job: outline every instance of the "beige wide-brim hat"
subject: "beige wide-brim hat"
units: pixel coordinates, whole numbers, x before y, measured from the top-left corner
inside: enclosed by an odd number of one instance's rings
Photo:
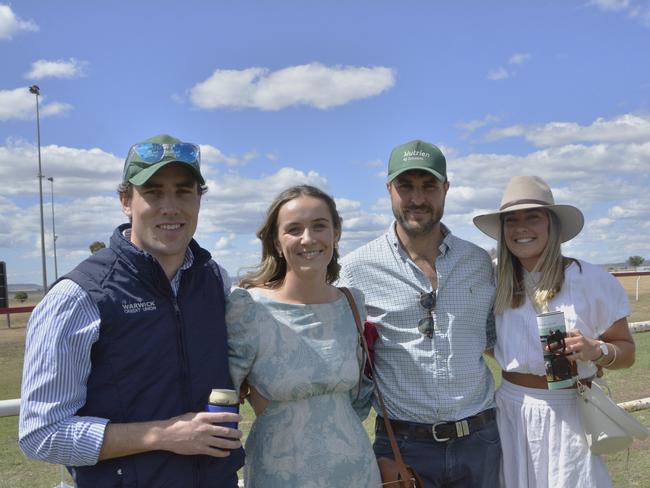
[[[546,208],[557,216],[560,222],[560,236],[561,242],[569,241],[580,232],[584,224],[584,217],[581,211],[574,206],[555,204],[551,189],[544,180],[536,176],[513,176],[509,182],[505,191],[498,211],[474,217],[473,222],[482,232],[496,240],[499,236],[501,223],[500,218],[501,214],[518,210],[537,208]]]

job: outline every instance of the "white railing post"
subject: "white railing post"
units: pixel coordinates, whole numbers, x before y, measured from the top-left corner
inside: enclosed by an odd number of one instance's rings
[[[9,399],[7,400],[0,400],[0,417],[15,416],[19,415],[20,407],[20,399]]]

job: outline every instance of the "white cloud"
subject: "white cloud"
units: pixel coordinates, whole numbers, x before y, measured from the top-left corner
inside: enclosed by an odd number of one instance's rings
[[[629,18],[637,21],[646,27],[650,28],[650,8],[647,4],[647,2],[633,2],[629,0],[592,0],[587,4],[594,6],[604,12],[608,12],[623,13]]]
[[[489,71],[487,76],[489,80],[497,81],[501,80],[506,79],[510,76],[509,72],[503,67],[502,67],[497,68],[497,69]]]
[[[32,228],[27,224],[25,211],[11,200],[0,195],[0,214],[3,224],[0,228],[0,248],[22,247],[28,244],[28,236],[32,233],[36,231],[36,227]],[[21,227],[24,231],[20,232]]]
[[[98,192],[107,192],[114,193],[122,175],[124,156],[113,154],[98,148],[83,149],[54,145],[41,146],[43,174],[55,177],[56,193],[75,195],[92,195]],[[0,179],[3,183],[0,187],[0,195],[14,195],[34,193],[38,191],[36,176],[38,156],[36,145],[22,140],[7,139],[4,145],[0,145]],[[202,156],[202,171],[210,186],[213,178],[224,179],[218,172],[218,167],[223,164],[230,166],[242,165],[257,153],[250,151],[240,156],[226,156],[217,147],[200,144]],[[310,175],[303,178],[309,179]]]
[[[44,173],[55,175],[55,209],[57,233],[61,237],[56,241],[60,267],[63,272],[88,255],[88,245],[95,240],[107,242],[115,226],[126,220],[121,211],[115,190],[121,174],[122,159],[98,148],[83,149],[55,146],[42,147]],[[220,175],[217,180],[207,180],[210,190],[202,199],[199,228],[197,239],[212,243],[209,247],[214,254],[235,269],[244,264],[253,265],[257,259],[257,254],[242,246],[253,235],[262,221],[268,205],[281,191],[294,184],[311,184],[327,190],[327,179],[313,171],[303,171],[285,167],[269,175],[250,178],[231,172]],[[19,248],[24,258],[32,259],[40,256],[40,226],[38,204],[18,205],[19,197],[36,194],[38,190],[36,175],[36,151],[33,145],[20,141],[9,141],[0,148],[0,199],[0,221],[9,223],[0,227],[0,248]],[[49,182],[45,181],[45,213],[49,230]],[[340,204],[344,208],[355,212],[356,202],[343,199]],[[51,236],[46,236],[47,254],[51,257]]]
[[[273,174],[251,180],[233,172],[221,175],[218,180],[210,181],[210,190],[209,195],[222,201],[230,200],[234,197],[238,200],[246,200],[250,197],[257,196],[250,201],[263,200],[270,204],[270,200],[283,190],[292,185],[309,184],[327,190],[327,180],[315,171],[303,171],[288,167],[283,167]]]
[[[201,158],[202,162],[215,163],[224,163],[230,166],[234,166],[238,165],[242,163],[242,159],[235,156],[227,156],[222,153],[221,150],[210,145],[200,145],[201,153]]]
[[[514,53],[509,59],[509,64],[518,65],[522,64],[527,61],[532,57],[529,53]]]
[[[9,5],[0,4],[0,40],[9,40],[13,38],[13,35],[21,31],[25,31],[29,32],[38,31],[38,26],[31,20],[23,20],[16,16]]]
[[[623,138],[614,142],[596,141],[591,145],[573,143],[550,146],[520,154],[474,153],[460,156],[454,148],[445,146],[451,183],[443,220],[455,234],[489,248],[496,244],[476,231],[471,221],[473,215],[494,210],[498,205],[507,182],[513,174],[540,174],[548,181],[558,202],[576,205],[585,213],[587,224],[579,237],[564,247],[567,254],[601,263],[617,261],[634,254],[650,255],[647,236],[650,232],[650,201],[648,165],[650,158],[650,136],[638,135],[634,142]],[[259,261],[259,242],[253,238],[271,201],[281,191],[294,184],[312,184],[334,195],[344,222],[340,247],[342,255],[386,231],[392,219],[389,197],[385,193],[372,204],[361,203],[353,192],[343,194],[330,190],[326,177],[319,172],[286,167],[252,177],[239,173],[239,164],[257,153],[253,151],[228,157],[215,146],[202,145],[209,190],[202,200],[197,238],[231,273]],[[49,145],[43,148],[44,173],[55,177],[56,211],[60,270],[65,271],[88,254],[88,244],[95,240],[107,241],[114,227],[125,219],[120,210],[115,188],[121,174],[122,158],[98,148],[84,149]],[[38,205],[23,203],[37,192],[35,146],[21,141],[8,140],[0,150],[0,221],[9,223],[0,227],[0,247],[38,259],[40,255]],[[45,210],[49,225],[49,198],[46,198]],[[49,197],[49,183],[45,182],[45,195]],[[51,256],[51,235],[46,243]],[[624,119],[623,115],[602,123]],[[383,183],[375,181],[378,189],[383,188]]]
[[[336,200],[337,208],[343,220],[342,237],[341,236],[340,248],[342,255],[371,240],[383,233],[388,227],[393,218],[389,208],[381,208],[377,209],[373,208],[369,211],[364,208],[360,201],[337,197]]]
[[[236,237],[235,233],[228,234],[230,235],[220,237],[216,242],[214,246],[214,251],[221,251],[226,250],[232,248],[232,244]]]
[[[360,231],[382,231],[386,229],[390,223],[391,217],[385,214],[370,214],[366,212],[359,212],[359,214],[345,218],[344,217],[343,226],[344,231],[353,231],[351,230]]]
[[[613,188],[613,184],[617,177],[634,178],[638,180],[639,175],[648,175],[648,160],[650,160],[650,142],[642,145],[608,145],[602,144],[591,146],[573,145],[543,149],[523,155],[479,153],[465,156],[448,161],[448,167],[454,168],[454,178],[450,177],[452,188],[458,186],[474,186],[478,176],[482,184],[489,186],[486,182],[499,182],[504,185],[512,174],[540,174],[552,181],[561,181],[571,184],[575,182],[582,182],[587,186],[580,191],[584,193],[591,193],[590,187],[597,188],[603,198],[612,191],[605,191],[607,187]],[[579,194],[571,197],[578,198]]]
[[[552,187],[557,201],[576,205],[589,215],[588,219],[627,215],[637,224],[650,219],[650,193],[646,191],[650,184],[647,162],[650,158],[650,137],[646,143],[597,144],[590,146],[573,144],[546,148],[521,155],[509,154],[476,153],[454,158],[448,158],[448,168],[455,170],[450,178],[451,186],[448,194],[445,215],[449,217],[456,216],[470,235],[475,235],[471,223],[471,216],[494,210],[500,202],[503,190],[512,175],[533,174],[541,175]],[[617,225],[604,229],[608,235],[615,232]],[[644,208],[648,209],[644,217],[640,213]]]
[[[55,212],[57,236],[57,255],[60,265],[71,259],[73,264],[79,261],[79,256],[85,257],[89,254],[88,245],[97,239],[107,243],[113,228],[126,219],[121,212],[117,196],[94,196],[86,198],[62,198],[55,192]],[[12,247],[21,249],[24,257],[31,258],[40,257],[40,216],[38,204],[23,207],[16,205],[2,205],[3,200],[7,202],[11,201],[0,197],[0,219],[8,224],[0,227],[0,248]],[[51,213],[49,188],[45,187],[47,197],[44,203],[44,211],[46,218],[46,254],[49,258],[52,254]]]
[[[464,131],[462,137],[465,138],[469,137],[473,132],[483,127],[497,122],[501,120],[501,117],[492,114],[488,114],[481,119],[476,119],[466,122],[460,122],[455,125]]]
[[[588,3],[595,6],[604,11],[620,11],[627,10],[630,6],[630,0],[592,0]]]
[[[494,81],[498,81],[506,79],[512,76],[516,75],[516,71],[512,68],[508,69],[500,65],[499,67],[488,72],[487,78]],[[513,53],[508,60],[508,64],[512,66],[516,66],[521,65],[530,59],[531,55],[528,53]]]
[[[388,196],[377,199],[374,204],[371,205],[371,210],[375,211],[376,212],[390,212],[391,210],[391,203],[390,198]]]
[[[241,159],[243,164],[256,159],[260,155],[254,150],[250,150],[243,154]]]
[[[67,79],[85,76],[85,69],[88,62],[76,60],[75,58],[71,58],[67,61],[62,60],[50,61],[41,59],[33,62],[30,72],[25,74],[25,78],[38,80],[45,78],[67,78]]]
[[[220,233],[233,233],[237,234],[248,233],[252,235],[262,221],[265,211],[275,197],[282,191],[291,186],[301,184],[308,184],[318,187],[327,191],[327,180],[315,171],[304,172],[293,168],[284,167],[270,175],[265,175],[255,178],[249,178],[234,172],[226,172],[213,179],[208,177],[207,182],[209,190],[203,198],[199,227],[201,234]]]
[[[599,118],[587,127],[574,123],[559,122],[547,124],[541,127],[533,129],[526,133],[526,138],[538,146],[555,145],[577,142],[637,142],[650,140],[650,116],[642,116],[631,114],[627,114],[608,120]]]
[[[595,219],[590,222],[591,223],[585,224],[591,226],[591,228],[596,229],[602,229],[606,228],[614,223],[614,220],[608,217],[604,217],[596,219]]]
[[[43,175],[55,177],[55,190],[57,194],[78,195],[93,195],[99,192],[114,192],[121,176],[123,160],[112,154],[98,148],[80,149],[54,145],[41,146],[41,155]],[[0,195],[10,195],[33,194],[38,192],[37,167],[38,157],[37,148],[34,144],[8,139],[4,146],[0,146],[0,179],[3,183],[0,187]]]
[[[508,126],[510,127],[499,128],[493,129],[489,131],[485,138],[488,141],[492,141],[501,139],[505,138],[522,136],[525,132],[525,128],[522,126]]]
[[[594,257],[598,263],[617,260],[619,251],[603,244],[632,228],[637,229],[625,243],[619,243],[624,253],[643,254],[649,248],[645,238],[639,235],[650,220],[650,182],[646,164],[650,157],[650,137],[647,142],[639,143],[595,144],[591,146],[572,144],[541,149],[520,155],[480,153],[457,156],[450,150],[447,158],[451,184],[446,203],[444,220],[456,235],[472,240],[488,249],[495,246],[495,242],[481,235],[472,225],[472,216],[492,211],[498,207],[504,189],[512,174],[540,174],[547,180],[553,189],[556,201],[576,205],[585,212],[589,224],[578,239],[565,247],[570,254],[587,259]],[[344,234],[348,240],[344,249],[348,251],[385,230],[391,219],[390,199],[383,197],[367,208],[363,206],[347,214]]]
[[[491,141],[508,137],[522,136],[537,146],[552,146],[583,142],[632,143],[650,140],[650,116],[631,114],[625,114],[611,119],[598,118],[588,126],[582,126],[573,122],[551,122],[541,126],[517,126],[495,129],[488,134],[487,139]]]
[[[29,92],[28,87],[22,87],[11,90],[0,90],[0,121],[4,121],[13,119],[22,120],[30,120],[36,118],[36,107],[35,96]],[[73,108],[70,104],[59,102],[45,103],[46,97],[41,95],[39,103],[40,116],[45,117],[57,115],[62,115],[68,112]]]
[[[375,96],[392,87],[395,82],[394,70],[384,67],[324,66],[318,62],[304,65],[294,66],[274,71],[264,68],[254,67],[241,70],[217,70],[207,79],[197,84],[189,90],[190,101],[196,106],[203,109],[234,108],[257,108],[263,110],[279,110],[290,106],[305,105],[325,109],[346,104],[354,100]]]
[[[41,107],[39,101],[39,107],[40,117],[46,117],[58,115],[65,115],[74,108],[71,104],[60,102],[55,102],[44,104]]]
[[[345,198],[335,198],[337,209],[340,213],[354,211],[358,211],[361,207],[361,202]]]
[[[636,196],[634,195],[630,195],[631,198],[621,204],[613,206],[608,212],[608,216],[613,219],[634,219],[645,220],[646,222],[650,221],[650,209],[648,206],[648,199],[640,195]],[[647,191],[640,189],[644,195]]]
[[[475,119],[468,122],[460,122],[456,124],[457,127],[470,132],[482,127],[491,123],[498,122],[500,119],[500,117],[491,114],[487,114],[483,119]]]

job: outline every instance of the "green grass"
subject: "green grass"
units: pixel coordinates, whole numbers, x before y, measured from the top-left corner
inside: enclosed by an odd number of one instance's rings
[[[632,310],[631,314],[628,318],[629,322],[633,322],[646,321],[650,320],[650,275],[643,275],[645,276],[633,277],[619,277],[618,279],[627,291],[628,296]],[[638,278],[639,290],[639,301],[636,300],[636,286],[637,280]]]
[[[0,488],[15,488],[19,487],[40,488],[51,488],[59,483],[62,479],[72,485],[72,482],[66,471],[62,474],[59,466],[30,460],[23,455],[18,446],[18,417],[1,417],[0,422],[0,483]],[[2,374],[0,378],[0,400],[16,398],[20,397],[20,383],[23,362],[25,329],[29,314],[11,315],[11,329],[7,329],[6,316],[0,316],[0,370]],[[35,305],[41,296],[31,294],[26,302],[20,303],[10,298],[10,307]]]
[[[17,417],[0,418],[0,488],[50,488],[61,481],[59,466],[29,460],[21,453],[17,443]],[[12,329],[7,329],[5,316],[0,318],[0,399],[18,398],[20,394],[20,382],[23,359],[25,328],[28,314],[19,314],[11,318]],[[619,402],[650,396],[650,332],[633,335],[637,345],[637,362],[631,369],[606,372],[615,399]],[[605,457],[615,487],[649,487],[648,476],[650,472],[650,439],[642,442],[636,440],[630,451],[629,463],[626,451]],[[637,278],[624,278],[620,280],[628,292],[633,312],[629,321],[650,320],[650,276],[643,276],[640,281],[640,301],[634,301],[634,289]],[[250,407],[246,405],[241,408],[244,421],[239,425],[246,436],[255,417]],[[374,411],[364,423],[370,439],[374,439]],[[650,426],[650,410],[634,413],[645,425]],[[25,304],[10,302],[10,307],[37,303],[39,297],[31,296]],[[490,366],[498,382],[500,378],[497,365],[490,360]],[[65,472],[65,480],[71,484],[70,479]]]

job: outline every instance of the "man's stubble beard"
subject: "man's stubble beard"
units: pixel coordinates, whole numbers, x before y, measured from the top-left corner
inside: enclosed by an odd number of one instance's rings
[[[428,206],[423,208],[431,213],[431,218],[423,224],[413,224],[407,220],[401,209],[392,208],[393,214],[397,222],[403,230],[409,237],[416,238],[425,237],[431,235],[436,227],[441,221],[443,214],[443,209],[434,210]],[[417,208],[421,209],[424,207],[419,207]]]

